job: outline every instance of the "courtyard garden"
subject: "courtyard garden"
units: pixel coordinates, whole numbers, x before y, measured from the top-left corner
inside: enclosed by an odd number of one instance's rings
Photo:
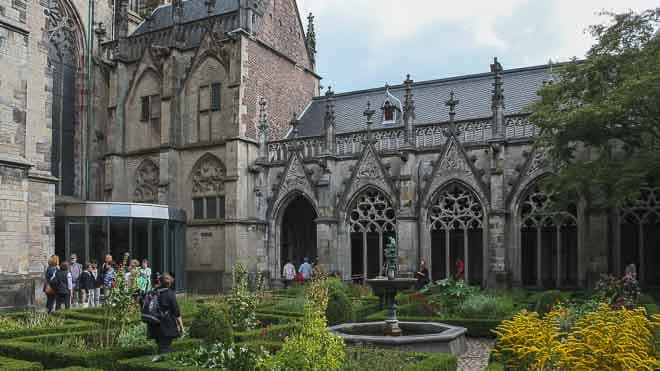
[[[231,293],[221,296],[183,295],[178,299],[185,325],[185,335],[173,343],[173,352],[158,362],[151,360],[156,351],[155,343],[147,337],[145,324],[141,322],[139,308],[128,291],[116,290],[101,307],[60,311],[51,316],[41,312],[12,313],[0,315],[0,370],[66,369],[71,370],[199,370],[203,369],[254,370],[477,370],[583,370],[659,369],[660,343],[660,307],[652,297],[641,293],[635,279],[629,276],[620,279],[605,275],[591,291],[483,290],[459,280],[446,279],[434,282],[419,291],[406,291],[397,295],[399,320],[408,321],[439,322],[467,328],[468,343],[479,345],[462,355],[397,351],[361,345],[349,345],[326,329],[340,323],[380,321],[386,318],[381,302],[367,286],[343,282],[317,271],[313,281],[286,289],[266,290],[260,277],[249,276],[241,265],[234,267],[234,281]]]

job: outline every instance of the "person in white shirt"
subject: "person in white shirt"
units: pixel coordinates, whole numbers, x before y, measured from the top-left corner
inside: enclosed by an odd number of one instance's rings
[[[299,271],[302,275],[304,280],[306,281],[310,279],[312,274],[312,267],[310,263],[309,262],[309,258],[305,257],[304,260],[303,264],[299,267]]]
[[[284,281],[284,288],[288,288],[291,283],[295,278],[296,272],[295,266],[291,263],[290,259],[287,259],[286,263],[283,268],[283,272],[282,274]]]

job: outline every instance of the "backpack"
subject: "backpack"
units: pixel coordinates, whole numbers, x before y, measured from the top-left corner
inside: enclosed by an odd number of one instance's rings
[[[163,314],[160,308],[159,299],[160,294],[163,290],[155,290],[149,292],[144,295],[141,311],[141,318],[142,322],[149,324],[160,324],[163,317]]]

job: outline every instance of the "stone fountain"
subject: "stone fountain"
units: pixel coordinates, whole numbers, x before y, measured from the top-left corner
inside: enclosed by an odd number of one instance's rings
[[[415,284],[416,280],[407,278],[397,278],[397,262],[398,254],[394,238],[390,237],[384,252],[386,260],[386,277],[380,277],[366,281],[372,288],[375,294],[382,298],[387,312],[387,316],[385,322],[348,323],[329,327],[332,332],[340,336],[349,344],[366,344],[409,351],[438,352],[460,355],[466,351],[465,328],[432,322],[399,322],[397,318],[395,298],[398,292],[409,289]]]

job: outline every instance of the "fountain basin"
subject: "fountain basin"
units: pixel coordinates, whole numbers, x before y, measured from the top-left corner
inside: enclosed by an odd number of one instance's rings
[[[365,323],[352,323],[342,324],[330,327],[330,331],[343,338],[347,344],[366,344],[386,348],[394,348],[398,350],[418,352],[447,353],[459,355],[466,351],[466,328],[433,322],[397,322],[402,331],[402,336],[382,336],[387,324],[383,322],[367,322]]]

